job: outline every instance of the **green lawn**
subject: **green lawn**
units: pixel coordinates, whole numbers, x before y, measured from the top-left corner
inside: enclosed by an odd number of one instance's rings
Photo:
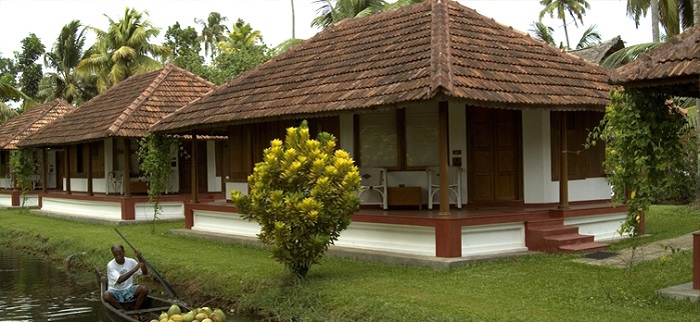
[[[681,252],[664,259],[640,264],[631,269],[620,269],[579,264],[571,260],[582,255],[551,255],[543,254],[481,262],[461,267],[442,270],[329,258],[312,267],[305,282],[292,279],[282,265],[270,259],[266,250],[174,235],[168,231],[185,226],[183,222],[118,226],[119,230],[142,252],[144,256],[178,292],[181,297],[195,306],[206,305],[257,313],[287,321],[648,321],[699,321],[700,304],[666,299],[655,295],[655,291],[665,287],[690,282],[692,278],[692,251]],[[82,223],[24,213],[14,210],[1,210],[0,215],[0,243],[44,254],[58,261],[73,253],[86,252],[77,263],[87,269],[97,266],[101,268],[111,259],[110,245],[123,242],[110,226]],[[700,213],[683,206],[654,206],[647,216],[647,236],[638,241],[625,240],[612,245],[612,249],[619,249],[700,230]]]

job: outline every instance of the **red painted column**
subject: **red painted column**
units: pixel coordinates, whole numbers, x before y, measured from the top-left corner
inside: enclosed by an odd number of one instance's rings
[[[133,198],[122,198],[121,201],[121,206],[122,220],[135,220],[135,206],[136,200]]]
[[[700,232],[694,232],[693,235],[693,289],[696,290],[700,289]]]
[[[193,212],[192,208],[190,203],[185,203],[184,211],[185,217],[185,228],[188,229],[192,229],[194,223]]]
[[[461,229],[461,225],[455,223],[449,220],[443,220],[438,222],[435,228],[436,248],[436,257],[452,258],[462,257],[461,248],[462,242]]]

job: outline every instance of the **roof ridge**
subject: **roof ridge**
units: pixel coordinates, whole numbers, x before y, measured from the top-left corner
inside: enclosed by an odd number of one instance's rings
[[[163,68],[160,72],[143,92],[119,115],[112,125],[108,128],[107,133],[108,136],[115,134],[136,109],[142,105],[154,92],[157,87],[161,84],[165,77],[169,75],[173,68],[173,64],[169,64]]]
[[[431,74],[430,97],[435,96],[442,88],[448,95],[454,93],[454,86],[452,66],[452,59],[450,35],[449,22],[449,9],[446,0],[433,0],[431,4],[431,14],[432,18],[431,29]]]
[[[18,136],[23,133],[28,129],[31,128],[34,123],[38,121],[43,119],[52,109],[61,103],[60,99],[56,98],[50,103],[44,104],[36,107],[50,106],[43,111],[40,115],[31,122],[28,122],[11,136],[8,141],[2,144],[2,148],[4,148]]]

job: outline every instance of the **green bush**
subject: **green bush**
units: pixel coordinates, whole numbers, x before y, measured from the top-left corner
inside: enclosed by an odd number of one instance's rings
[[[348,153],[342,150],[335,150],[335,138],[329,133],[320,133],[316,139],[311,139],[306,120],[297,128],[288,128],[284,144],[278,139],[273,140],[270,147],[264,150],[264,160],[255,166],[253,174],[248,177],[249,190],[249,196],[235,190],[231,192],[232,199],[246,219],[256,221],[261,225],[259,237],[263,243],[271,246],[272,257],[283,264],[299,277],[305,277],[311,265],[317,262],[339,235],[350,224],[350,215],[359,208],[360,201],[357,195],[360,181],[359,173]]]

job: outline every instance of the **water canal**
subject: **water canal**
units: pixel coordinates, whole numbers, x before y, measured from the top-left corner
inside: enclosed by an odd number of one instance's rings
[[[0,246],[0,322],[41,322],[48,321],[93,322],[108,322],[112,321],[105,311],[98,297],[97,283],[94,273],[84,272],[76,272],[64,269],[61,265],[27,253]],[[248,318],[229,316],[228,321],[254,321]]]
[[[96,281],[94,275],[83,272],[69,272],[62,269],[52,262],[24,253],[0,246],[0,321],[53,321],[98,322],[107,321],[97,296]]]

